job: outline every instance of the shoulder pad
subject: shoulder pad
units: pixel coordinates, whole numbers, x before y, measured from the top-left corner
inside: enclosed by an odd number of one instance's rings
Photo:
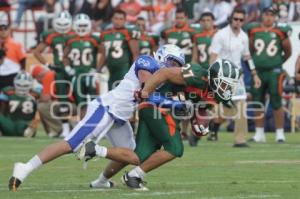
[[[148,55],[142,55],[138,57],[134,63],[135,67],[135,72],[137,76],[138,71],[141,70],[145,70],[151,72],[149,73],[153,73],[155,72],[159,69],[159,65],[157,61],[152,57]]]

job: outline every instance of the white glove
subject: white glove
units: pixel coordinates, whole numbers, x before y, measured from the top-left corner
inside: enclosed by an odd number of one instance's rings
[[[29,127],[26,128],[23,135],[25,135],[23,136],[29,138],[34,137],[35,133],[36,133],[36,129],[29,126]]]
[[[71,69],[71,66],[66,66],[65,69],[66,73],[70,76],[74,76],[75,75],[75,71],[72,67]]]

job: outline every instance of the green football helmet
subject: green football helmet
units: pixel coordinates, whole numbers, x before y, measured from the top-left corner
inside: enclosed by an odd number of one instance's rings
[[[218,59],[217,61],[210,66],[208,70],[208,74],[209,84],[214,93],[221,99],[226,101],[231,100],[232,96],[235,91],[235,89],[239,82],[239,78],[241,73],[240,71],[235,64],[228,60],[222,59]]]
[[[17,74],[14,79],[14,87],[17,95],[21,95],[22,96],[27,95],[32,88],[33,84],[33,80],[32,76],[27,72],[23,71]]]

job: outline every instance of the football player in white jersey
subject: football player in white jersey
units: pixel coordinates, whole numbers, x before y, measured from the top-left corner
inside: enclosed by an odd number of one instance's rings
[[[26,163],[15,163],[14,167],[13,174],[9,181],[9,189],[14,192],[31,172],[36,170],[44,164],[57,158],[65,154],[73,152],[77,152],[85,140],[93,139],[99,142],[105,135],[114,147],[108,148],[101,146],[97,146],[96,151],[97,156],[104,157],[116,161],[110,163],[103,174],[101,174],[98,183],[90,185],[96,187],[110,187],[114,185],[108,179],[128,164],[139,165],[139,159],[133,151],[135,147],[135,142],[132,130],[128,120],[131,118],[136,105],[134,97],[134,92],[141,89],[141,85],[156,71],[167,64],[174,61],[185,64],[184,56],[179,47],[170,44],[162,46],[157,51],[156,59],[147,55],[143,55],[137,58],[124,78],[116,88],[92,101],[88,104],[87,111],[85,116],[65,139],[49,145],[31,159]]]

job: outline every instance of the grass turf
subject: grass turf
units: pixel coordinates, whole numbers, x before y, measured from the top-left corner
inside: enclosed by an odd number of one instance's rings
[[[185,152],[183,157],[175,160],[160,168],[148,174],[146,179],[149,192],[138,192],[129,190],[121,184],[120,178],[124,170],[112,179],[117,183],[117,187],[110,190],[93,190],[88,187],[90,181],[96,178],[107,162],[103,159],[90,162],[87,170],[82,170],[82,163],[76,160],[74,155],[67,155],[48,164],[28,177],[17,193],[8,192],[7,183],[12,171],[14,162],[21,161],[25,162],[45,146],[55,140],[40,136],[34,139],[14,138],[0,138],[0,199],[14,198],[27,199],[61,199],[65,198],[92,199],[106,198],[110,199],[121,198],[185,198],[215,199],[274,198],[294,199],[299,198],[300,182],[300,133],[292,134],[287,134],[287,143],[283,144],[274,143],[274,134],[268,134],[268,142],[264,144],[253,143],[250,148],[232,148],[232,134],[226,133],[221,133],[219,142],[207,142],[205,137],[198,147],[190,148],[185,141]],[[126,170],[131,169],[127,166]]]

